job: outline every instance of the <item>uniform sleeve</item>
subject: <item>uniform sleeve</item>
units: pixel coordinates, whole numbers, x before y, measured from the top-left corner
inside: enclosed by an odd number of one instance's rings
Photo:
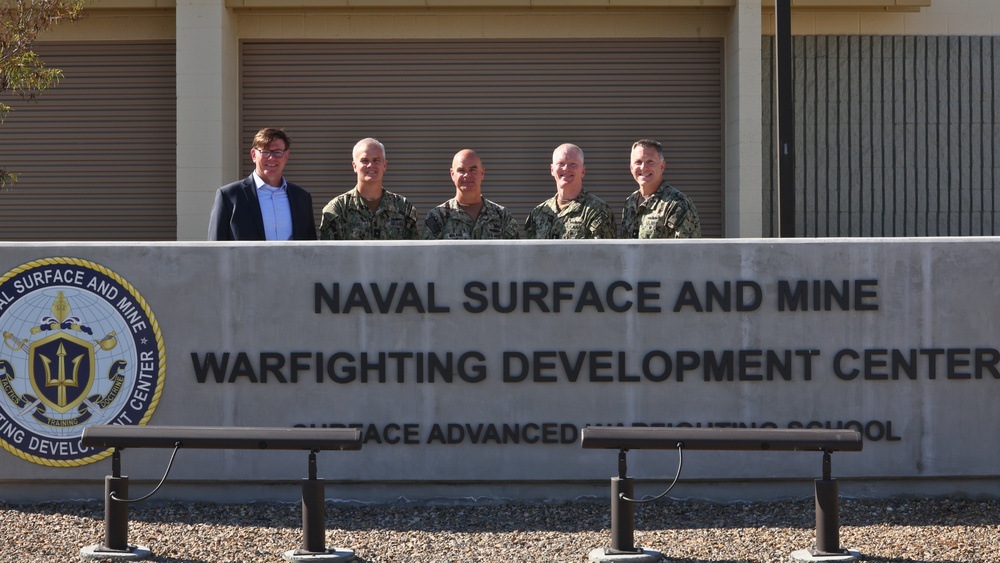
[[[504,209],[503,220],[502,239],[518,239],[520,236],[518,223],[510,212]]]
[[[619,238],[624,239],[632,238],[632,231],[634,230],[632,225],[636,214],[634,207],[632,207],[630,199],[627,199],[624,206],[622,214],[622,218],[619,231]]]
[[[425,240],[436,240],[442,238],[443,230],[443,223],[439,213],[433,208],[427,215],[424,221],[424,226],[422,234],[422,238]]]
[[[602,211],[592,227],[592,237],[595,239],[617,239],[617,232],[615,224],[614,216],[609,207]]]
[[[341,210],[336,199],[326,205],[322,211],[322,217],[319,232],[319,240],[343,240],[340,230],[341,214]]]
[[[678,212],[679,216],[675,222],[675,226],[672,235],[673,238],[701,238],[700,219],[695,206],[689,201],[678,207]]]
[[[408,204],[405,220],[405,229],[404,238],[408,240],[415,240],[419,239],[419,232],[417,223],[418,217],[416,209],[410,204]]]
[[[538,238],[537,233],[535,227],[535,222],[534,220],[536,212],[533,209],[529,214],[525,222],[524,229],[526,239],[533,239]]]

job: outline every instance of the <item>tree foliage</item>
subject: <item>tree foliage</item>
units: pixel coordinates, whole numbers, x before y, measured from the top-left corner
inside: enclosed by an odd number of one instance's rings
[[[31,50],[39,35],[62,21],[73,21],[80,17],[84,0],[0,0],[0,95],[11,93],[23,99],[32,100],[44,90],[57,84],[62,79],[62,72],[57,69],[47,68],[42,60]],[[16,176],[0,164],[0,189],[16,181]],[[0,99],[0,124],[12,109]]]

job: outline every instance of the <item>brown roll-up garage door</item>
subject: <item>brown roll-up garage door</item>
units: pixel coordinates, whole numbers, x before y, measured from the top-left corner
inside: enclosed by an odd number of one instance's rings
[[[665,144],[668,182],[692,197],[700,211],[704,236],[722,236],[723,166],[722,39],[661,39],[649,40],[507,41],[442,41],[246,42],[242,43],[242,171],[248,175],[252,165],[245,153],[255,131],[264,126],[283,126],[294,142],[285,176],[313,192],[317,213],[333,197],[352,188],[356,180],[350,166],[352,146],[358,139],[373,135],[387,146],[386,188],[409,197],[422,217],[431,208],[454,195],[448,172],[452,155],[462,148],[475,148],[483,158],[486,171],[484,194],[509,208],[522,223],[530,209],[554,193],[554,182],[549,173],[552,149],[565,141],[581,145],[586,155],[585,189],[608,201],[619,217],[624,198],[636,188],[628,167],[631,143],[639,138],[652,137]]]
[[[14,187],[0,194],[0,240],[20,241],[81,240],[176,240],[176,218],[175,51],[173,43],[89,43],[41,44],[35,50],[49,67],[64,71],[62,83],[43,93],[34,104],[4,97],[14,110],[0,127],[0,152],[4,166],[20,176]]]

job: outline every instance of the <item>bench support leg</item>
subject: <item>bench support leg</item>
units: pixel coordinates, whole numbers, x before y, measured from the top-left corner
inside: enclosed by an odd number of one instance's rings
[[[619,476],[611,478],[611,530],[612,540],[611,547],[592,550],[588,555],[588,562],[593,563],[657,563],[664,560],[659,552],[634,547],[635,512],[634,495],[634,479],[627,476],[626,450],[619,451]]]
[[[634,547],[634,503],[623,499],[622,496],[629,499],[633,498],[633,479],[628,477],[616,477],[612,480],[611,489],[612,493],[611,522],[612,544],[610,548],[599,548],[591,551],[588,555],[588,562],[593,563],[657,563],[663,561],[662,553],[652,550]]]
[[[113,454],[113,475],[106,476],[104,500],[105,504],[105,531],[103,543],[82,548],[80,552],[82,560],[115,560],[119,561],[140,560],[148,558],[151,554],[150,550],[143,546],[128,546],[128,503],[117,501],[113,498],[128,499],[128,476],[121,476],[120,452],[116,449]]]
[[[612,538],[611,551],[618,553],[632,553],[637,551],[634,546],[634,529],[635,525],[634,514],[634,503],[624,500],[624,498],[634,498],[634,479],[629,477],[616,477],[611,479],[611,528]]]
[[[325,553],[325,516],[324,481],[320,479],[309,479],[303,481],[302,490],[302,510],[303,540],[301,551],[307,553]]]
[[[344,563],[351,562],[356,560],[354,551],[349,549],[326,549],[325,544],[325,491],[324,480],[317,477],[316,451],[311,451],[309,458],[309,477],[302,482],[302,512],[303,540],[300,549],[283,553],[284,560],[294,563]]]
[[[839,517],[838,484],[836,479],[817,479],[815,483],[816,538],[816,555],[839,555],[847,552],[840,547],[839,530]]]
[[[105,535],[104,546],[110,550],[124,551],[128,549],[127,537],[128,533],[128,504],[123,502],[117,502],[112,497],[128,499],[128,476],[120,477],[108,476],[105,480]]]
[[[823,478],[815,480],[816,545],[814,549],[797,551],[792,554],[793,560],[803,562],[845,563],[858,561],[861,554],[840,548],[839,527],[839,493],[837,480],[831,477],[831,452],[824,452],[823,463]]]

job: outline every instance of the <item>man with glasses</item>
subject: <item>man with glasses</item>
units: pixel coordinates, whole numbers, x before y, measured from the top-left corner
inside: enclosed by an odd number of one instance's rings
[[[584,156],[582,149],[572,144],[562,144],[554,150],[550,172],[556,183],[556,195],[542,203],[531,211],[525,225],[526,239],[616,239],[614,216],[607,203],[583,189],[583,180],[585,175]]]
[[[208,240],[217,241],[312,240],[318,239],[311,195],[305,189],[284,180],[283,171],[289,157],[290,139],[282,129],[266,128],[259,131],[253,139],[250,156],[256,167],[250,176],[217,189],[210,217]]]

